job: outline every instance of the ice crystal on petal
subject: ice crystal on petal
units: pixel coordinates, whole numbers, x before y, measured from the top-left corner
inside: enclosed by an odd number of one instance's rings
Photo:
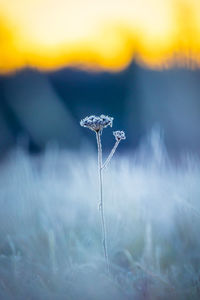
[[[80,121],[80,125],[84,127],[86,127],[96,132],[101,131],[105,128],[109,126],[112,127],[113,118],[108,116],[102,115],[98,116],[92,115],[90,116],[85,118]]]
[[[115,137],[116,141],[125,140],[126,139],[125,132],[123,131],[114,131],[113,134]]]

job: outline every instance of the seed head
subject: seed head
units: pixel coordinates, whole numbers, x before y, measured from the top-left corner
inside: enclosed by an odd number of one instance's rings
[[[92,115],[90,116],[85,118],[80,121],[80,125],[84,127],[86,127],[96,132],[101,131],[105,128],[109,126],[112,127],[113,118],[108,116],[103,115],[97,116]]]
[[[116,141],[126,140],[124,139],[126,139],[125,132],[123,131],[114,131],[113,134],[115,137]]]

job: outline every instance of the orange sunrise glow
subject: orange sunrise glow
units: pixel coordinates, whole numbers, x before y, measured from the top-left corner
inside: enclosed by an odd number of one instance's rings
[[[0,0],[0,72],[4,73],[16,70],[27,66],[46,70],[68,66],[75,66],[97,70],[101,69],[115,71],[123,69],[134,59],[139,63],[154,68],[168,67],[174,64],[182,66],[196,67],[200,66],[200,0],[100,0],[91,0]]]

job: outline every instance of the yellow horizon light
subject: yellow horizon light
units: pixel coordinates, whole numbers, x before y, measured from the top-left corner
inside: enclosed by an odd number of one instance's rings
[[[139,63],[152,68],[158,68],[169,67],[175,64],[182,66],[189,64],[190,67],[198,67],[200,63],[200,2],[196,0],[112,0],[84,0],[75,0],[71,1],[63,0],[0,0],[0,73],[12,72],[24,67],[31,67],[46,70],[56,69],[67,66],[76,66],[82,68],[88,68],[92,70],[101,70],[118,71],[128,66],[133,59]]]

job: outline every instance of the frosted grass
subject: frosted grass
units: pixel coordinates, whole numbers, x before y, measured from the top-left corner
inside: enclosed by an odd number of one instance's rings
[[[110,263],[110,276],[105,271],[105,263],[101,249],[101,232],[97,201],[98,195],[98,175],[96,169],[96,153],[86,152],[73,153],[51,148],[47,150],[45,154],[38,157],[31,157],[22,150],[18,149],[11,153],[0,167],[0,299],[51,299],[88,300],[117,299],[121,300],[132,299],[199,299],[200,295],[200,241],[199,237],[200,219],[200,160],[192,156],[184,156],[181,163],[175,167],[168,157],[159,134],[154,132],[151,137],[138,152],[125,156],[116,156],[104,171],[104,183],[105,211],[107,223],[107,234]],[[148,149],[147,153],[142,149]]]

